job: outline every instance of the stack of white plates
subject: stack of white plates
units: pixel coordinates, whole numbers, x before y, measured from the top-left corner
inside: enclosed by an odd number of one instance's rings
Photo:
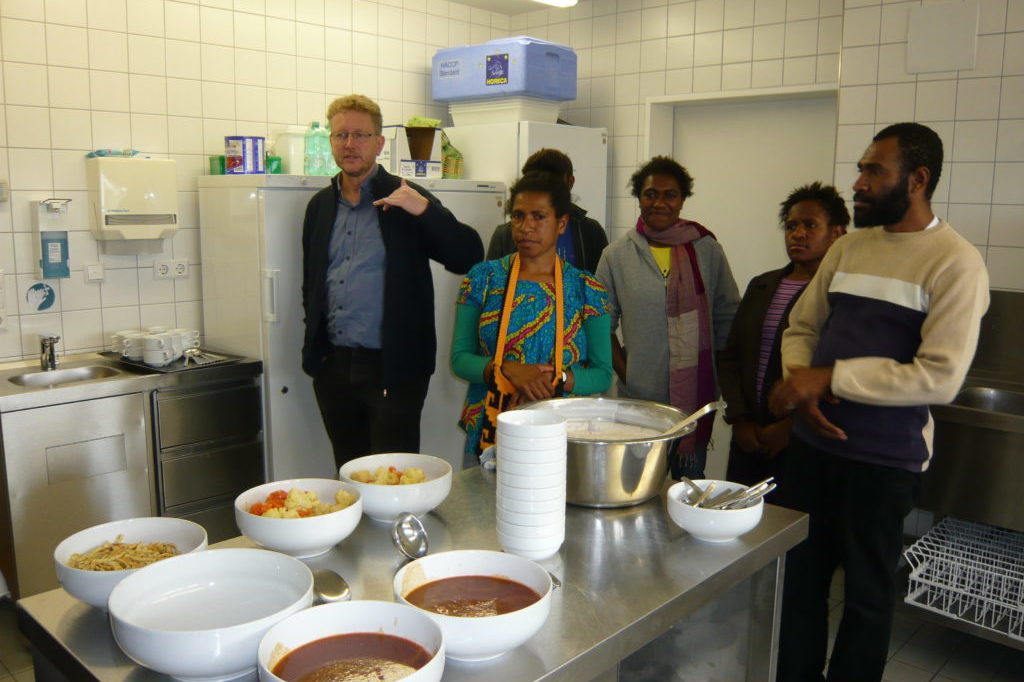
[[[564,541],[565,532],[566,478],[566,421],[553,412],[527,410],[506,412],[499,415],[497,430],[497,459],[496,518],[499,544],[507,551],[534,560],[544,559],[556,553]]]

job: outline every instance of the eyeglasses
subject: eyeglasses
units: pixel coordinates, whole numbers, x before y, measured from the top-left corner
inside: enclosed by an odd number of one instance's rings
[[[364,143],[370,139],[376,137],[377,133],[358,131],[339,131],[331,134],[332,139],[342,143],[347,142],[350,138],[358,144]]]

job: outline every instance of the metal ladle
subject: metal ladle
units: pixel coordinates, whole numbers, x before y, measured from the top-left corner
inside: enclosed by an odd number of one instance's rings
[[[684,430],[687,426],[713,411],[727,408],[727,403],[723,400],[718,400],[707,404],[685,417],[679,421],[666,431],[666,435],[676,434]]]
[[[421,521],[414,514],[406,512],[398,515],[392,524],[392,539],[397,549],[404,555],[410,559],[417,559],[426,555],[428,551],[428,540],[426,531]]]
[[[414,515],[408,512],[399,514],[394,521],[392,527],[392,538],[395,545],[402,554],[413,560],[423,557],[428,553],[428,542],[427,533],[421,521]],[[562,584],[558,577],[549,571],[554,590],[561,588]]]
[[[345,580],[334,570],[321,568],[313,570],[313,590],[316,600],[320,603],[330,603],[350,600],[352,595],[350,587]]]

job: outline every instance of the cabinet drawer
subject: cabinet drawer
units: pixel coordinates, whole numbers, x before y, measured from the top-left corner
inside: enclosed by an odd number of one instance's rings
[[[162,508],[166,508],[199,500],[218,496],[239,493],[264,481],[262,446],[259,440],[205,451],[160,462],[162,489]]]
[[[219,502],[213,506],[194,509],[190,506],[167,510],[164,515],[190,520],[203,526],[207,533],[209,545],[236,537],[240,534],[235,521],[233,497]]]
[[[154,404],[158,449],[162,450],[191,444],[230,438],[253,436],[261,431],[261,400],[259,386],[253,382],[206,389],[193,392],[172,391],[156,393]]]

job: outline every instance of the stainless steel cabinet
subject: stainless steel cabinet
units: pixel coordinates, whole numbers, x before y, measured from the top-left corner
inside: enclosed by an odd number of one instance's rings
[[[265,480],[265,459],[263,451],[260,385],[253,379],[215,384],[204,384],[182,389],[163,389],[153,392],[154,437],[158,458],[157,486],[160,514],[191,519],[205,526],[211,543],[238,535],[234,519],[233,501],[237,494]]]
[[[153,453],[148,436],[146,394],[136,393],[4,413],[2,423],[4,475],[9,498],[9,512],[18,592],[22,598],[58,586],[53,564],[53,549],[64,538],[80,529],[110,520],[153,515],[157,511],[152,472]]]

